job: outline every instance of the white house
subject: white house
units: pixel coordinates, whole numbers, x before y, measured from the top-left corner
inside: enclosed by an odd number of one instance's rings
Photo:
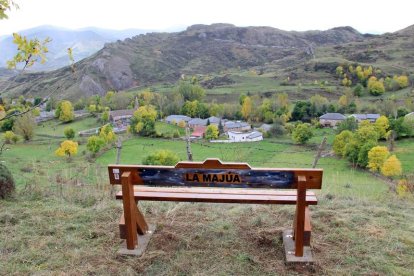
[[[261,132],[256,131],[244,132],[228,131],[228,136],[231,141],[236,142],[248,142],[259,141],[263,140],[263,136]]]

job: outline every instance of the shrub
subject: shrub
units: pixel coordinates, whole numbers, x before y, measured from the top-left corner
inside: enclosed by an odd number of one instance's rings
[[[70,140],[74,138],[75,137],[75,133],[74,129],[70,127],[66,127],[64,130],[64,134],[67,139]]]
[[[0,199],[4,199],[8,198],[12,196],[15,190],[15,185],[13,177],[11,173],[8,168],[4,165],[0,163]]]
[[[173,152],[168,150],[160,150],[144,158],[143,163],[145,165],[174,165],[179,161],[179,157]]]

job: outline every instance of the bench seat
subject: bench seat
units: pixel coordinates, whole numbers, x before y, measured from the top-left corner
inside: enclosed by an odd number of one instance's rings
[[[160,201],[193,202],[228,203],[264,204],[276,204],[297,205],[297,190],[281,190],[259,189],[251,189],[235,188],[231,189],[225,188],[203,188],[193,187],[189,188],[165,187],[153,187],[136,185],[134,188],[134,197],[136,201]],[[306,205],[317,205],[317,199],[315,193],[311,191],[306,191]],[[116,195],[116,199],[122,199],[122,191],[119,191]]]

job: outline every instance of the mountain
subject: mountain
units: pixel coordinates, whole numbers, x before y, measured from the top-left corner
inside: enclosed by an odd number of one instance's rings
[[[97,94],[101,95],[110,90],[124,90],[143,85],[150,85],[156,83],[174,83],[184,74],[206,74],[234,68],[246,69],[259,68],[266,70],[283,70],[287,71],[316,69],[315,63],[331,71],[342,61],[353,62],[379,63],[378,65],[398,64],[407,56],[397,48],[400,47],[409,52],[413,50],[412,36],[396,33],[378,36],[361,34],[351,27],[339,27],[324,31],[289,32],[269,27],[238,27],[228,24],[214,24],[210,25],[195,25],[188,27],[185,31],[170,33],[148,33],[107,44],[95,54],[76,63],[76,73],[72,74],[69,67],[45,73],[25,74],[10,85],[10,92],[44,96],[55,90],[59,90],[60,97],[75,98]]]
[[[72,48],[75,60],[81,60],[91,55],[101,49],[105,43],[111,42],[147,32],[147,30],[134,29],[122,30],[121,31],[95,28],[91,27],[78,30],[72,30],[50,26],[42,26],[30,29],[18,33],[25,36],[30,39],[35,38],[42,40],[48,37],[52,39],[48,46],[49,52],[46,56],[48,60],[45,64],[34,65],[30,70],[45,70],[45,71],[57,69],[69,65],[69,59],[67,53],[67,48]],[[6,67],[6,61],[12,58],[16,52],[16,46],[12,43],[13,39],[11,35],[0,38],[0,67]]]

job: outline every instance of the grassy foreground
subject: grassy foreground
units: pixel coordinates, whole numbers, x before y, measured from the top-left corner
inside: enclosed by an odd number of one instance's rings
[[[108,275],[285,275],[305,274],[346,275],[352,274],[387,275],[411,275],[414,268],[414,202],[397,198],[386,183],[364,171],[351,169],[346,161],[327,156],[321,159],[318,166],[324,168],[323,191],[318,191],[319,205],[311,207],[313,230],[312,244],[317,263],[311,267],[289,267],[285,265],[281,234],[283,230],[291,227],[294,213],[294,206],[262,205],[144,202],[139,204],[149,222],[158,226],[145,254],[141,258],[121,257],[116,254],[121,241],[118,237],[118,220],[122,210],[121,203],[114,200],[114,191],[108,183],[106,165],[115,161],[116,150],[108,150],[94,163],[87,162],[82,152],[85,146],[83,141],[78,155],[69,163],[52,154],[62,139],[58,137],[64,128],[57,124],[55,130],[50,131],[50,125],[39,131],[33,142],[14,145],[2,155],[3,162],[12,170],[18,184],[18,193],[14,200],[0,201],[0,275],[83,275],[87,274]],[[258,167],[310,167],[315,153],[315,146],[319,144],[323,135],[330,135],[321,131],[306,147],[294,145],[288,139],[268,140],[259,143],[237,144],[226,144],[194,143],[191,148],[197,161],[209,157],[216,157],[226,161],[242,161]],[[169,149],[175,151],[183,161],[185,157],[185,143],[180,140],[169,140],[136,138],[124,142],[120,162],[127,164],[140,163],[145,156],[157,149]],[[407,140],[397,145],[397,155],[409,160],[413,141]],[[94,125],[91,118],[73,124],[78,130]],[[403,169],[407,171],[413,170],[408,162]],[[175,131],[162,126],[165,131]]]

